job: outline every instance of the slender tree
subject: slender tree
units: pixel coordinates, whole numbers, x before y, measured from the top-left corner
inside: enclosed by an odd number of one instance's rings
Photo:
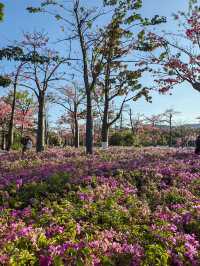
[[[15,71],[12,76],[13,76],[13,80],[12,84],[13,88],[12,99],[13,97],[11,107],[12,108],[11,113],[9,124],[8,134],[7,147],[7,151],[10,151],[11,148],[13,143],[14,127],[14,120],[16,105],[16,99],[17,89],[19,81],[19,78],[23,69],[23,68],[26,63],[27,62],[20,62],[16,69],[16,73]]]
[[[5,150],[6,146],[6,134],[9,121],[11,110],[11,108],[9,104],[5,102],[5,100],[2,96],[0,99],[0,119],[1,135],[1,149],[4,150]]]
[[[169,143],[168,141],[169,147],[172,147],[173,141],[172,129],[173,127],[173,120],[174,116],[180,114],[180,112],[178,112],[172,109],[167,109],[163,114],[163,122],[166,122],[168,124],[169,128]]]
[[[74,139],[74,144],[77,149],[79,146],[79,120],[85,117],[86,112],[85,107],[85,94],[84,89],[80,87],[74,82],[73,82],[72,86],[68,86],[58,89],[59,93],[60,94],[55,97],[53,97],[53,102],[59,105],[65,109],[66,111],[66,115],[70,121],[71,121],[74,134],[73,133]]]
[[[8,136],[7,147],[6,147],[8,151],[10,150],[13,143],[13,137],[14,121],[16,102],[16,96],[18,84],[20,81],[21,72],[22,72],[24,67],[27,62],[27,60],[30,60],[30,56],[29,54],[26,56],[23,51],[22,47],[18,46],[9,46],[0,50],[0,60],[4,59],[8,61],[16,62],[17,60],[17,66],[15,71],[10,75],[1,75],[0,78],[0,86],[5,87],[12,86],[13,93],[12,94],[12,105],[11,103],[12,109],[9,123]]]
[[[162,130],[160,130],[160,125],[162,124],[163,120],[163,114],[159,114],[157,115],[153,115],[146,117],[145,118],[146,123],[148,124],[148,128],[149,132],[152,132],[152,135],[153,145],[156,146],[158,134],[160,135],[162,134]]]
[[[133,135],[136,135],[137,136],[141,127],[143,126],[144,116],[143,114],[135,114],[137,115],[133,117],[132,110],[130,107],[129,112],[129,116],[131,128]]]
[[[64,136],[64,146],[68,145],[70,143],[71,146],[71,136],[73,137],[73,141],[75,139],[74,128],[74,122],[70,115],[65,113],[66,114],[61,115],[57,121],[57,124],[60,129],[61,129],[62,136]],[[70,131],[71,133],[71,134],[69,133]],[[74,145],[74,142],[73,143]]]
[[[55,87],[55,82],[58,82],[64,78],[65,72],[59,72],[61,65],[67,62],[68,59],[60,58],[57,53],[47,48],[48,41],[48,37],[44,34],[39,32],[35,32],[32,34],[24,34],[24,40],[22,43],[26,52],[30,56],[30,60],[26,66],[26,68],[23,74],[23,78],[26,78],[27,81],[20,85],[33,91],[37,99],[38,103],[38,115],[37,138],[36,149],[38,153],[44,150],[45,142],[45,99],[48,91]]]

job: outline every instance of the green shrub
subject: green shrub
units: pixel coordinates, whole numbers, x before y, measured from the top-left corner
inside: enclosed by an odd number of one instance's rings
[[[169,264],[168,262],[169,256],[167,252],[161,245],[157,244],[152,244],[154,245],[148,245],[146,249],[145,255],[145,259],[143,263],[142,262],[142,266],[153,266],[151,265],[158,266],[168,266]]]
[[[117,132],[112,135],[111,136],[109,140],[111,146],[139,146],[139,141],[138,139],[135,135],[134,136],[132,132],[128,131],[119,131],[121,132]]]

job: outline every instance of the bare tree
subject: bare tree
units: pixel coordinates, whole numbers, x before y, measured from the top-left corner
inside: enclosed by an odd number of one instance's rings
[[[129,113],[130,125],[131,125],[132,133],[135,135],[137,135],[140,128],[143,124],[144,119],[144,115],[139,113],[137,114],[133,117],[132,110],[130,107]]]
[[[179,114],[181,113],[172,109],[167,109],[163,114],[163,119],[162,121],[167,123],[169,127],[169,145],[171,148],[173,140],[172,136],[173,138],[172,134],[173,120],[174,116]]]
[[[57,104],[63,107],[67,113],[66,112],[66,116],[71,119],[70,120],[72,124],[74,135],[73,133],[74,139],[74,144],[77,149],[79,146],[79,120],[86,117],[85,116],[86,112],[85,107],[85,93],[83,88],[79,87],[77,83],[73,82],[72,86],[66,86],[58,89],[59,93],[60,94],[55,97],[53,97],[52,101]]]

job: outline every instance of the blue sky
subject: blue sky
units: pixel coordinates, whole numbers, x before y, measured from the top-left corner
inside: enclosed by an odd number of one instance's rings
[[[0,45],[1,47],[6,45],[14,40],[20,40],[23,31],[44,30],[49,33],[50,37],[55,40],[62,36],[62,34],[56,22],[46,15],[31,15],[26,12],[26,7],[30,5],[37,5],[38,0],[1,0],[5,5],[5,17],[4,22],[0,24],[0,29],[1,41]],[[158,114],[169,108],[174,108],[182,113],[176,119],[188,122],[197,122],[196,117],[200,115],[200,93],[195,91],[187,84],[183,84],[174,90],[172,96],[165,96],[154,94],[153,103],[149,104],[141,100],[138,102],[131,105],[134,112],[137,113],[144,113],[145,115]],[[188,6],[188,0],[143,0],[144,4],[143,9],[144,16],[150,17],[159,14],[168,17],[168,22],[165,26],[165,28],[170,30],[175,28],[170,17],[172,13],[176,12],[178,10],[185,10]],[[95,1],[91,0],[87,0],[87,4],[98,5],[100,0]],[[148,77],[144,77],[145,82],[147,85],[149,81]],[[57,110],[55,114],[59,114]],[[55,119],[56,115],[52,118]]]

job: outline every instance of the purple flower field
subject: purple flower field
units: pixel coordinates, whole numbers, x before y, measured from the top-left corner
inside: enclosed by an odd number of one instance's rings
[[[51,265],[60,266],[64,265],[79,266],[101,265],[138,266],[165,266],[170,265],[179,266],[200,265],[200,158],[191,151],[151,148],[142,149],[126,148],[111,148],[107,151],[96,150],[94,156],[86,156],[83,150],[76,150],[72,148],[65,149],[51,149],[38,155],[34,153],[28,154],[26,159],[21,160],[19,152],[0,155],[0,265],[34,265],[47,266]]]

